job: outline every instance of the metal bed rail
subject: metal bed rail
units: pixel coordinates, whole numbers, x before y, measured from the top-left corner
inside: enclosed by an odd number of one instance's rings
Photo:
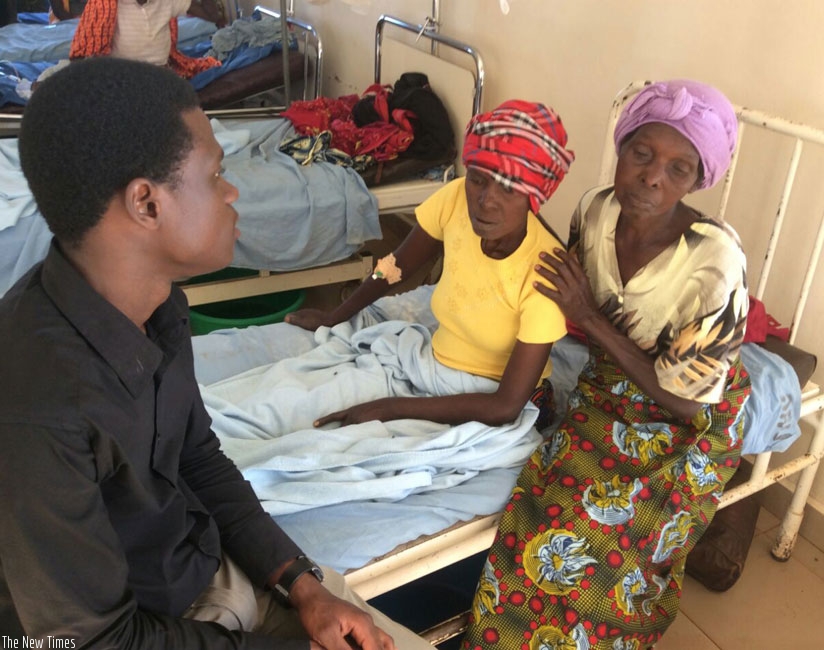
[[[183,287],[189,301],[193,305],[287,289],[309,287],[360,279],[371,273],[372,257],[368,252],[362,251],[339,263],[286,273],[262,271],[255,277],[234,279],[206,284],[188,284]],[[392,38],[386,49],[391,56],[386,67],[390,69],[392,63],[410,64],[407,56],[412,55],[422,71],[433,72],[430,62],[434,61],[439,69],[446,67],[461,74],[461,84],[447,83],[442,100],[450,99],[452,104],[460,101],[463,113],[472,114],[478,111],[482,97],[484,70],[482,58],[475,48],[437,33],[431,28],[411,24],[390,16],[380,16],[376,28],[375,71],[380,76],[384,25],[392,25],[429,39],[471,57],[473,64],[472,68],[457,65],[429,52],[406,46],[399,56],[392,46],[399,42]],[[414,179],[378,185],[370,189],[377,200],[379,214],[405,215],[447,182],[450,178],[445,174],[440,180]],[[278,116],[279,107],[257,108],[207,111],[210,117],[227,118],[269,118]],[[258,7],[263,13],[275,16],[282,15],[269,9]],[[452,97],[451,92],[456,85],[461,89],[460,97]],[[320,78],[320,67],[316,72],[316,83]],[[418,54],[426,60],[420,61],[415,58]],[[293,18],[288,18],[292,23],[298,24]],[[427,26],[434,24],[428,19]]]
[[[285,7],[285,0],[281,0],[281,10],[277,11],[261,5],[256,5],[254,10],[268,16],[280,19],[282,28],[282,34],[288,34],[289,28],[298,29],[303,34],[304,78],[303,100],[318,98],[321,93],[323,50],[322,40],[316,29],[311,25],[292,16],[292,9]],[[288,66],[288,58],[284,56],[283,68],[286,105],[289,105],[291,98],[291,81]],[[311,98],[307,94],[310,66],[310,44],[314,49],[314,56],[315,62],[313,92]],[[288,37],[283,40],[288,43]],[[284,53],[289,48],[284,48]]]
[[[431,40],[433,44],[442,44],[471,57],[474,65],[475,89],[473,108],[473,115],[481,111],[485,73],[483,60],[479,52],[473,47],[437,32],[432,27],[433,23],[429,20],[423,25],[410,23],[389,15],[381,15],[376,24],[375,39],[375,60],[374,77],[375,83],[381,83],[382,45],[386,25],[391,25],[400,29],[416,34],[418,39],[425,38]]]

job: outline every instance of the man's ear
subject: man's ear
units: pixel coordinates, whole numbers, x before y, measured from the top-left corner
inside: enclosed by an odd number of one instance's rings
[[[126,210],[130,218],[143,227],[153,230],[157,228],[159,222],[158,217],[160,213],[161,199],[158,186],[150,180],[143,178],[138,178],[131,181],[127,186],[124,192],[124,201]]]

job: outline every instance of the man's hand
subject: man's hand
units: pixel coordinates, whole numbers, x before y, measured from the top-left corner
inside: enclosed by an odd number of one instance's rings
[[[394,642],[390,636],[375,625],[370,615],[354,605],[336,597],[311,575],[305,573],[294,584],[290,590],[289,598],[310,638],[312,650],[319,646],[326,650],[353,650],[353,647],[362,650],[396,650]]]

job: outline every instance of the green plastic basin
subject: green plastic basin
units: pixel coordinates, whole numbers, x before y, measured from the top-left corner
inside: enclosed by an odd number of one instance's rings
[[[306,296],[305,289],[293,290],[194,306],[190,308],[190,322],[192,333],[196,335],[204,334],[220,329],[267,325],[282,322],[286,315],[300,308]]]

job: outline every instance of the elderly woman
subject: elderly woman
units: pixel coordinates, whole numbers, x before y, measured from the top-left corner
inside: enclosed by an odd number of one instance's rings
[[[627,106],[616,125],[614,137],[619,157],[613,185],[586,192],[572,220],[569,252],[541,253],[539,272],[549,285],[537,285],[587,336],[590,354],[557,432],[536,450],[523,469],[504,514],[477,591],[465,648],[541,648],[635,650],[653,645],[677,615],[686,556],[713,518],[721,492],[739,463],[743,405],[749,393],[749,380],[737,354],[743,338],[748,304],[744,256],[735,232],[721,220],[699,213],[681,202],[687,193],[711,186],[724,175],[736,143],[737,123],[732,106],[718,90],[692,81],[673,81],[649,85]]]
[[[310,330],[344,321],[388,291],[391,285],[414,273],[423,263],[443,253],[443,274],[430,302],[439,326],[431,341],[436,360],[447,366],[498,381],[495,393],[469,393],[439,397],[379,399],[328,415],[315,422],[317,427],[335,420],[347,425],[372,420],[417,418],[453,424],[476,420],[493,426],[514,421],[551,367],[548,360],[551,344],[566,333],[564,318],[556,305],[542,296],[535,283],[541,279],[533,267],[540,251],[557,249],[560,245],[538,217],[539,208],[557,188],[574,157],[565,147],[567,136],[559,117],[551,108],[515,99],[472,119],[468,124],[462,158],[468,173],[445,186],[416,209],[417,224],[395,252],[378,262],[375,272],[344,303],[332,311],[302,310],[287,316],[287,321]]]

